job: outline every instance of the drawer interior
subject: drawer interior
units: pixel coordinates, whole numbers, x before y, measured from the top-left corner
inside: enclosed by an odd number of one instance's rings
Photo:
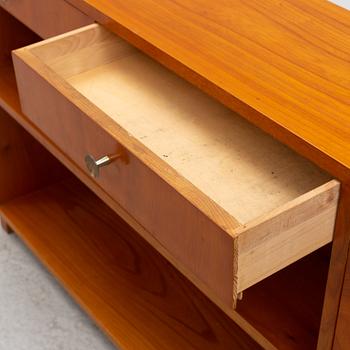
[[[93,29],[35,47],[31,51],[87,98],[100,108],[114,121],[192,183],[196,187],[206,194],[242,224],[246,223],[329,181],[330,177],[314,165],[254,126],[235,113],[171,72],[121,39],[105,31],[100,27],[92,27]]]
[[[41,75],[60,92],[64,93],[74,103],[79,100],[79,107],[104,129],[111,125],[127,139],[128,145],[122,144],[131,152],[139,152],[135,155],[193,204],[228,235],[231,246],[226,263],[234,268],[225,272],[234,291],[228,290],[227,295],[234,296],[234,305],[239,293],[265,278],[331,241],[333,233],[339,187],[338,182],[314,165],[245,120],[121,39],[97,25],[92,25],[25,48],[29,67],[34,60],[40,67]],[[98,107],[99,118],[88,114],[91,104]]]

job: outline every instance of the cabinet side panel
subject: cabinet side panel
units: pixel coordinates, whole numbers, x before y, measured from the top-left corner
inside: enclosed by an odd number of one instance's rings
[[[350,235],[350,188],[348,184],[342,184],[334,237],[333,241],[332,252],[329,271],[321,323],[318,346],[318,350],[331,350],[335,335],[334,349],[348,349],[350,344],[349,324],[350,320],[349,307],[350,309],[350,295],[349,291],[350,279],[350,268],[349,259],[346,268],[346,262],[348,258]]]

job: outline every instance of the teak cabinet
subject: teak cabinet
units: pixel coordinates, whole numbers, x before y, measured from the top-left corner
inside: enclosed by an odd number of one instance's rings
[[[268,124],[259,125],[261,118],[238,104],[233,105],[224,93],[205,84],[185,69],[176,54],[170,60],[151,47],[159,38],[152,32],[151,15],[139,22],[145,4],[122,5],[113,0],[108,8],[104,1],[16,1],[1,1],[0,20],[0,136],[0,194],[2,225],[8,231],[15,231],[38,256],[114,342],[124,349],[332,349],[345,349],[350,345],[346,331],[348,298],[346,264],[349,240],[349,201],[346,166],[334,165],[338,159],[318,157],[321,148],[313,149],[284,136],[283,125],[270,130]],[[329,5],[332,16],[347,16],[334,5]],[[164,41],[163,50],[169,55],[173,50]],[[164,12],[165,1],[153,10]],[[169,13],[175,16],[175,8],[169,3]],[[127,22],[132,14],[135,22]],[[184,7],[184,18],[189,15]]]

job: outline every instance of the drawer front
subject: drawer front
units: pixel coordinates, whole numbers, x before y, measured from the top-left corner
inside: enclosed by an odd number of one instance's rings
[[[25,114],[71,159],[85,172],[88,172],[85,163],[85,156],[89,154],[97,158],[122,152],[123,157],[103,168],[97,182],[103,190],[123,207],[150,233],[150,237],[144,237],[151,241],[155,239],[165,250],[164,254],[198,286],[215,300],[219,300],[228,307],[232,307],[233,299],[233,266],[234,242],[233,237],[212,222],[209,218],[183,197],[172,187],[130,152],[122,148],[117,140],[113,137],[95,121],[69,100],[46,80],[24,62],[15,58],[14,60],[22,108]],[[84,99],[78,94],[75,100],[84,104]],[[174,171],[173,177],[178,176]]]
[[[93,20],[65,1],[61,0],[0,0],[0,5],[28,27],[41,36],[41,37],[46,38],[61,34],[70,30],[87,25],[93,22]]]

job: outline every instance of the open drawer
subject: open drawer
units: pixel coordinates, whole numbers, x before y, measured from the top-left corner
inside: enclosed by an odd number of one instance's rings
[[[339,184],[315,166],[151,59],[113,34],[95,24],[15,51],[13,56],[23,111],[58,147],[84,171],[92,171],[102,191],[106,192],[140,223],[148,233],[147,239],[159,250],[220,306],[235,307],[238,294],[249,287],[331,241],[336,213]]]

